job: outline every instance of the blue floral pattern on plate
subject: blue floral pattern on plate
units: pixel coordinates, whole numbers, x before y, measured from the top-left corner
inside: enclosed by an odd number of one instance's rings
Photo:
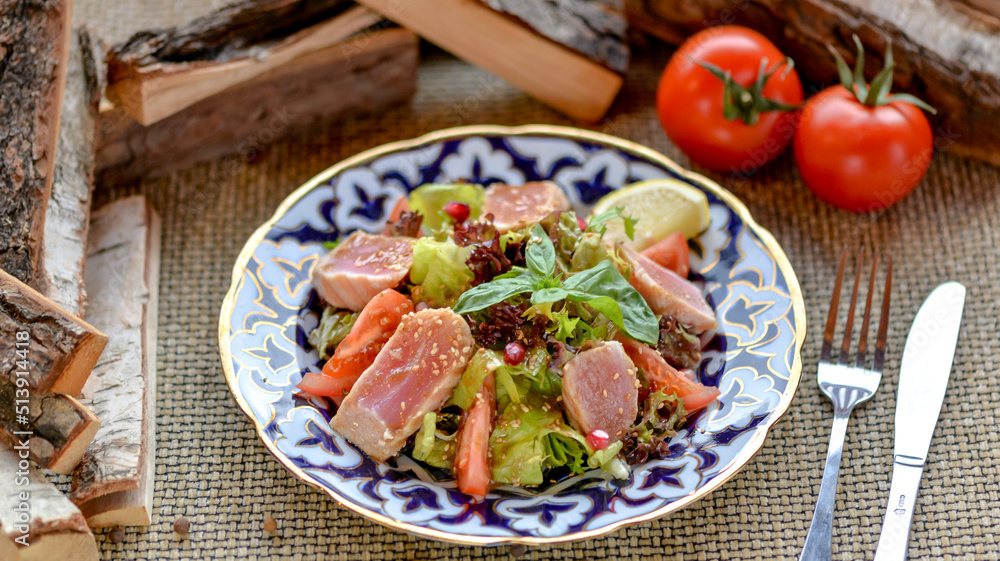
[[[538,543],[583,539],[671,512],[703,496],[735,474],[760,447],[767,432],[787,408],[798,382],[805,318],[797,281],[783,253],[768,233],[754,223],[745,208],[732,195],[703,177],[686,172],[661,155],[618,138],[566,128],[540,126],[519,128],[475,127],[438,132],[420,139],[377,148],[334,166],[292,194],[269,221],[254,234],[241,253],[220,319],[220,346],[226,376],[238,405],[250,417],[267,449],[289,470],[354,511],[392,527],[438,539],[471,544]],[[671,441],[671,457],[635,467],[628,481],[615,481],[599,470],[564,480],[542,490],[504,487],[478,502],[456,490],[455,485],[404,455],[389,464],[373,462],[328,426],[331,413],[324,400],[306,401],[293,393],[304,372],[318,372],[322,365],[306,336],[317,325],[321,307],[309,278],[310,267],[327,251],[322,244],[355,229],[379,232],[396,200],[426,182],[474,181],[485,184],[551,180],[563,187],[577,212],[585,214],[599,197],[635,181],[655,178],[677,178],[705,191],[710,203],[710,228],[692,242],[692,274],[715,309],[719,324],[697,373],[702,382],[720,387],[722,396]]]

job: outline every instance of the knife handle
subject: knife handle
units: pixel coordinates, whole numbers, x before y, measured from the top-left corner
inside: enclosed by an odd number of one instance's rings
[[[894,459],[889,498],[874,561],[905,561],[908,547],[910,529],[913,517],[916,500],[924,466],[923,460],[897,454]]]

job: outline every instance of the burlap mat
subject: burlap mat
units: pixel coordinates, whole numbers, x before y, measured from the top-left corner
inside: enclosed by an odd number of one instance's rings
[[[821,204],[804,188],[788,154],[750,180],[713,177],[744,200],[758,221],[773,232],[789,256],[802,285],[811,331],[805,345],[803,382],[785,419],[773,430],[760,454],[735,478],[706,499],[667,518],[625,529],[607,538],[560,546],[528,548],[523,559],[796,559],[800,551],[816,499],[833,410],[815,385],[815,367],[837,259],[844,244],[862,243],[893,253],[896,267],[888,359],[883,385],[873,400],[854,412],[839,482],[833,557],[843,560],[872,558],[889,487],[895,389],[905,336],[920,302],[938,283],[957,279],[970,289],[955,366],[925,472],[914,523],[909,559],[998,559],[997,531],[1000,503],[995,465],[1000,453],[997,428],[998,270],[1000,263],[1000,170],[945,155],[937,155],[923,184],[906,201],[874,220],[843,213]],[[296,479],[268,455],[228,393],[217,351],[217,316],[235,258],[248,236],[294,188],[333,163],[370,147],[455,125],[486,123],[510,125],[533,123],[574,124],[495,77],[433,50],[420,66],[420,94],[407,105],[317,128],[271,145],[266,158],[252,165],[230,158],[121,190],[98,189],[97,204],[135,192],[146,194],[163,218],[157,424],[156,513],[149,529],[128,528],[124,543],[112,544],[107,531],[98,533],[104,559],[478,559],[509,559],[511,548],[458,547],[401,534],[362,519]],[[687,159],[669,143],[655,119],[655,81],[670,52],[656,46],[638,55],[623,92],[599,130],[645,144],[687,165]],[[117,41],[144,27],[173,24],[216,7],[212,2],[105,2],[78,0],[76,16]],[[180,515],[191,520],[191,534],[182,538],[173,533],[172,523]],[[262,525],[269,516],[278,522],[277,532],[267,534]]]

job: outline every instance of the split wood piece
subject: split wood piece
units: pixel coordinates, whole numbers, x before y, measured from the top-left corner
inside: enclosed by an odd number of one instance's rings
[[[27,382],[19,382],[34,392],[53,392],[77,396],[91,373],[107,342],[107,337],[99,330],[70,313],[49,299],[4,271],[0,270],[0,378],[16,384],[19,377]]]
[[[53,183],[45,220],[43,260],[47,283],[46,295],[69,312],[82,318],[86,296],[83,277],[93,181],[99,103],[103,90],[106,71],[104,47],[91,30],[81,26],[73,31],[60,123],[59,137]]]
[[[338,44],[303,55],[284,65],[202,101],[178,113],[147,127],[141,126],[117,108],[102,112],[97,160],[98,178],[102,185],[124,184],[146,177],[161,176],[199,162],[237,154],[247,160],[254,160],[276,139],[290,132],[320,121],[327,122],[346,114],[369,112],[410,98],[416,91],[418,40],[411,31],[395,28],[366,33]],[[198,206],[207,203],[208,198],[191,203]]]
[[[881,2],[862,0],[752,0],[736,5],[724,0],[626,0],[630,24],[674,44],[707,26],[728,23],[754,28],[770,38],[785,53],[795,60],[796,70],[808,81],[830,84],[839,82],[834,60],[827,49],[828,44],[837,47],[849,64],[853,64],[855,48],[850,33],[857,33],[867,49],[866,66],[869,79],[881,68],[888,37],[892,39],[895,66],[895,90],[916,95],[937,109],[937,115],[929,115],[935,134],[937,148],[1000,165],[1000,33],[993,21],[953,2],[939,2],[935,0],[889,0]]]
[[[80,510],[61,492],[14,450],[0,446],[0,478],[5,484],[0,489],[0,559],[7,561],[96,561],[99,557],[95,539]]]
[[[124,46],[130,50],[114,51],[111,58],[112,82],[108,91],[108,99],[124,108],[126,112],[140,123],[146,125],[156,122],[213,95],[288,63],[301,55],[339,43],[360,31],[378,23],[382,17],[363,7],[355,6],[332,18],[312,25],[280,41],[271,41],[248,48],[240,48],[239,53],[227,52],[219,58],[175,61],[156,57],[145,56],[137,60],[135,54],[150,51],[149,44],[158,44],[162,39],[162,33],[144,39],[143,43],[129,42]],[[244,2],[242,6],[264,9],[277,4],[289,4],[288,0],[276,1],[265,2],[256,1]],[[214,14],[205,18],[218,24],[224,23]],[[165,33],[191,34],[186,30],[171,30]],[[351,2],[325,2],[330,5],[343,5]],[[265,10],[260,17],[269,16]],[[270,20],[276,25],[280,22]]]
[[[0,268],[35,288],[44,289],[41,257],[45,215],[52,181],[67,56],[68,56],[72,5],[70,0],[42,2],[23,0],[0,0],[0,105],[4,132],[0,136],[0,222]]]
[[[503,78],[522,90],[570,117],[586,122],[596,122],[604,116],[623,84],[622,75],[579,54],[570,48],[544,37],[506,15],[493,10],[482,3],[465,0],[429,0],[401,7],[398,0],[360,0],[360,2],[454,54]]]
[[[159,219],[142,196],[133,196],[113,202],[93,213],[90,228],[86,274],[88,297],[88,318],[108,331],[109,345],[85,391],[85,400],[102,420],[102,426],[73,477],[71,498],[81,509],[91,527],[149,525],[151,521],[155,451],[155,417],[156,363],[160,229]]]
[[[0,439],[12,446],[26,446],[31,459],[37,464],[59,474],[68,474],[73,472],[96,435],[101,422],[92,412],[73,398],[62,394],[42,393],[20,388],[8,380],[0,379]]]

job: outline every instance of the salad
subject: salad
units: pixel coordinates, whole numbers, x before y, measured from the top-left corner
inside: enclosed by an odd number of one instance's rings
[[[694,371],[701,361],[702,334],[716,327],[715,315],[697,287],[688,281],[689,263],[688,237],[698,234],[694,225],[664,236],[662,220],[649,220],[648,211],[633,212],[636,202],[648,206],[650,197],[625,195],[654,187],[635,185],[613,194],[626,204],[597,210],[587,221],[575,215],[563,191],[551,181],[520,185],[426,184],[398,201],[381,235],[356,231],[329,245],[332,250],[314,266],[311,279],[324,306],[319,325],[308,337],[325,362],[321,373],[306,373],[297,389],[309,395],[328,398],[337,408],[330,426],[371,457],[384,462],[402,453],[453,475],[461,491],[481,498],[497,485],[536,486],[599,468],[618,478],[628,477],[628,466],[669,455],[669,440],[691,415],[716,400],[719,389],[699,383]]]

